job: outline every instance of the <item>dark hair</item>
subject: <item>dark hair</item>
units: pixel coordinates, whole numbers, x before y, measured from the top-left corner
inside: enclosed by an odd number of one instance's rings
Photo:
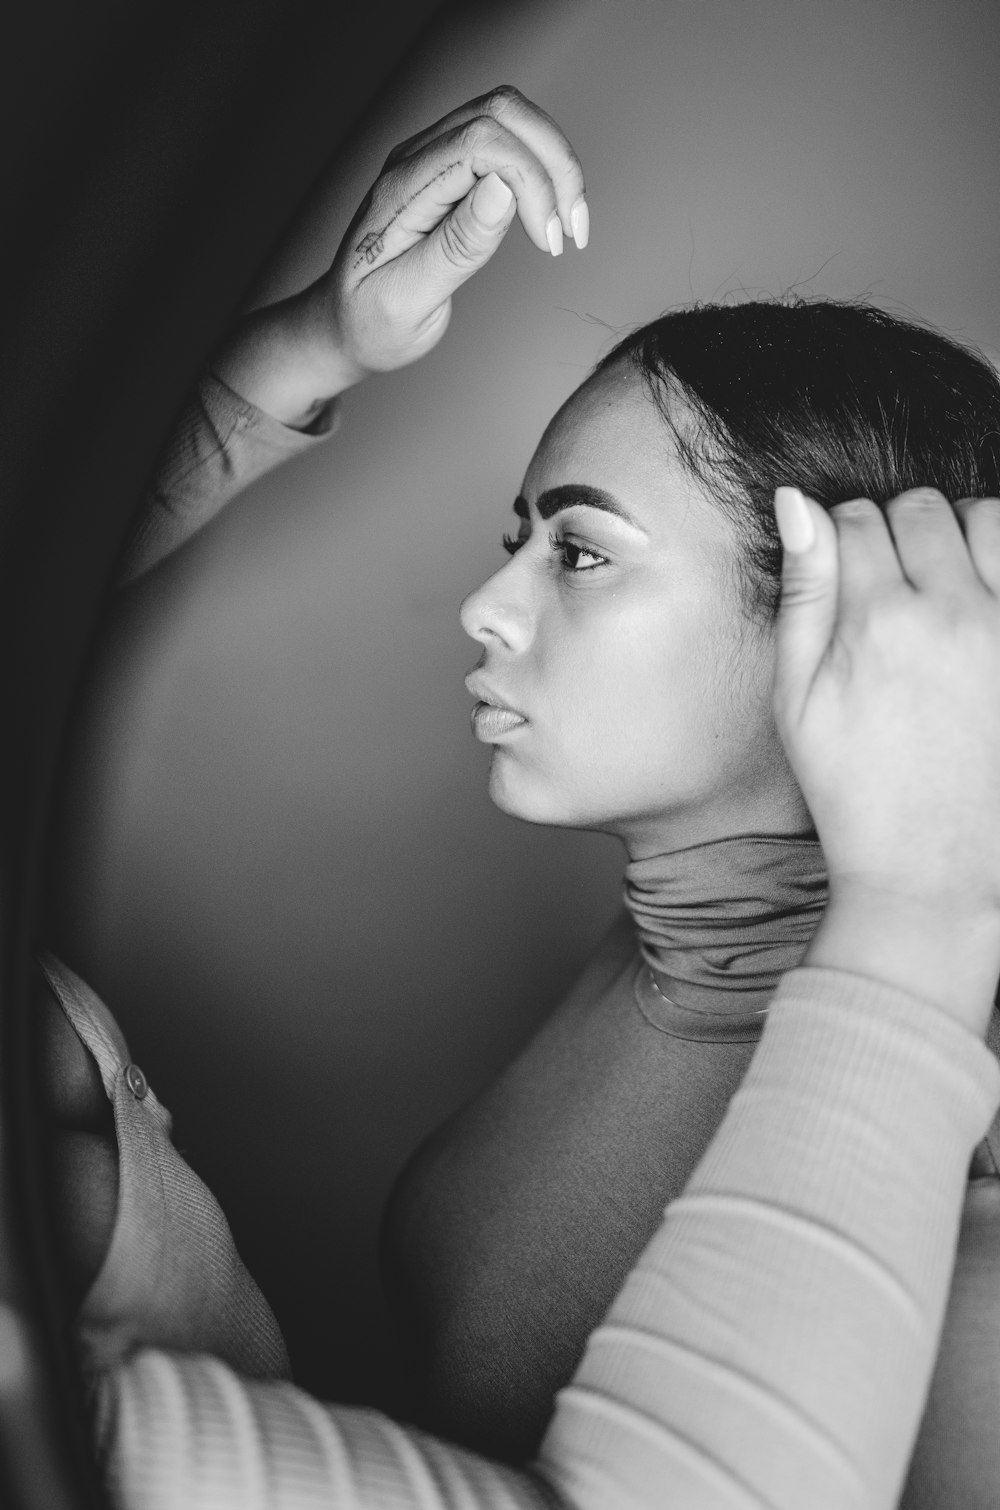
[[[710,491],[735,524],[746,546],[747,606],[754,616],[774,614],[779,594],[781,553],[773,513],[773,491],[780,484],[796,485],[825,506],[863,495],[880,504],[909,487],[934,486],[950,499],[1000,494],[1000,377],[982,357],[940,334],[867,305],[839,301],[775,300],[696,306],[665,315],[625,337],[598,365],[595,372],[625,358],[637,367],[674,438],[682,461]]]

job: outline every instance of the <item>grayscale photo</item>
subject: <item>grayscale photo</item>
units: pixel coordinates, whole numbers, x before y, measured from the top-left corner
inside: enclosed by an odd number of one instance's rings
[[[1000,10],[988,0],[416,0],[398,13],[304,0],[58,0],[10,49],[2,509],[7,711],[0,1020],[0,1503],[30,1510],[997,1510],[1000,1493]]]

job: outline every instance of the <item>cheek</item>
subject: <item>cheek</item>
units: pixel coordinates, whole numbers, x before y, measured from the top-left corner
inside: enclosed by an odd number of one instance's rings
[[[770,746],[773,649],[769,636],[727,612],[723,617],[696,613],[685,619],[676,614],[661,623],[627,626],[592,652],[584,682],[590,695],[581,701],[580,715],[588,724],[589,743],[613,756],[661,762],[666,767],[732,764],[746,760],[752,750],[755,763],[762,743]]]
[[[773,782],[779,770],[785,770],[786,760],[773,712],[772,695],[774,667],[773,641],[769,633],[743,623],[736,625],[733,634],[718,641],[714,666],[706,674],[703,707],[703,748],[708,751],[717,776],[750,793]]]
[[[699,610],[685,614],[677,611],[668,614],[632,616],[612,627],[611,632],[587,648],[586,660],[593,689],[601,705],[644,720],[655,715],[670,718],[684,710],[689,718],[711,721],[726,705],[743,699],[748,657],[740,653],[731,626]]]

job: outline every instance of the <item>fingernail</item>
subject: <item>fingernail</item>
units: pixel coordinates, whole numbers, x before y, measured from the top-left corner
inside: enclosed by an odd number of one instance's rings
[[[810,549],[816,538],[815,525],[804,496],[800,490],[794,487],[782,486],[775,489],[774,502],[776,520],[783,548],[787,551],[796,554],[803,553]]]
[[[471,200],[471,207],[477,219],[485,226],[494,227],[500,224],[506,216],[513,197],[511,189],[496,173],[491,172],[479,180]]]
[[[571,227],[574,241],[577,248],[583,250],[589,242],[590,225],[589,208],[585,199],[581,198],[574,205],[571,212]]]
[[[553,213],[546,225],[546,237],[550,251],[553,257],[561,255],[563,248],[563,233],[561,223],[557,213]]]
[[[844,514],[864,514],[870,507],[868,500],[859,497],[840,501],[832,506],[833,510],[839,515]]]

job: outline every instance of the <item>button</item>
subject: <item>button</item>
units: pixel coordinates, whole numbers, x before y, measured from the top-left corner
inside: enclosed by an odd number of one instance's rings
[[[146,1097],[149,1087],[145,1076],[137,1064],[131,1063],[125,1068],[125,1080],[128,1087],[135,1098],[141,1101]]]

